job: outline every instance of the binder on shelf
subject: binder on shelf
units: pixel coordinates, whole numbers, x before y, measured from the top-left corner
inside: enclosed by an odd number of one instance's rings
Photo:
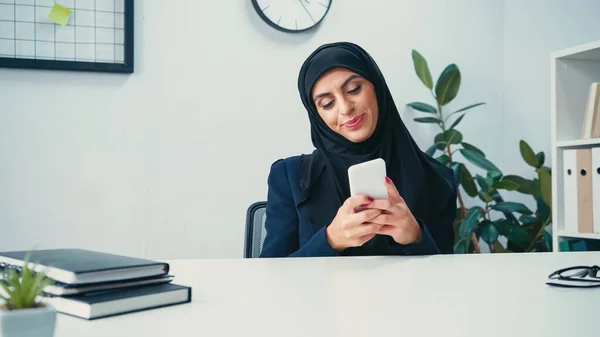
[[[592,174],[592,149],[576,149],[577,171],[577,194],[578,232],[580,233],[593,233],[593,197]]]
[[[583,121],[581,138],[585,139],[596,138],[600,138],[600,83],[595,82],[590,85],[587,102],[586,101],[585,113]]]
[[[593,200],[593,232],[599,234],[600,234],[600,147],[593,147],[592,150],[592,173],[591,171],[592,178]]]
[[[567,149],[563,151],[563,184],[564,193],[563,197],[564,215],[564,226],[563,230],[568,233],[578,233],[578,227],[577,184],[577,164],[576,149]]]

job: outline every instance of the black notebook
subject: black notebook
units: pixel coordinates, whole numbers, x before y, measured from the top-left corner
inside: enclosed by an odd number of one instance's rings
[[[42,302],[47,303],[55,307],[58,312],[69,315],[89,320],[146,310],[179,304],[191,302],[192,296],[192,292],[190,287],[180,285],[170,284],[151,285],[133,288],[87,293],[73,296],[59,297],[46,297],[42,298]]]
[[[100,291],[134,287],[155,284],[168,283],[172,281],[174,277],[173,275],[159,275],[161,276],[156,276],[118,281],[113,281],[97,283],[79,284],[72,285],[61,283],[57,283],[45,286],[43,290],[44,296],[52,297],[55,296],[68,296],[85,293]]]
[[[35,272],[44,272],[50,278],[57,282],[71,285],[97,283],[141,278],[168,274],[170,268],[167,263],[113,254],[81,249],[50,249],[31,251],[30,263],[38,263]],[[10,252],[0,252],[0,269],[7,268],[14,268],[18,270],[23,266],[27,251],[14,251]]]

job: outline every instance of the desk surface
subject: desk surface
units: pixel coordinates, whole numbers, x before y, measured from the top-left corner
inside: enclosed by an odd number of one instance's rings
[[[544,282],[550,272],[566,266],[600,264],[600,253],[546,253],[542,254],[496,254],[411,257],[323,258],[211,260],[186,260],[170,261],[175,283],[193,286],[193,303],[89,321],[58,314],[56,337],[105,336],[287,336],[486,336],[569,336],[575,331],[578,337],[598,335],[598,314],[597,305],[600,301],[600,289],[571,289],[548,287]]]

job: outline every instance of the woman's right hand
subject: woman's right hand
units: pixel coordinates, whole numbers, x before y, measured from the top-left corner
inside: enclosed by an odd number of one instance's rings
[[[382,225],[368,222],[384,212],[378,209],[369,209],[357,211],[361,206],[363,207],[375,200],[369,196],[359,195],[348,198],[340,208],[332,222],[326,229],[326,238],[331,247],[338,252],[346,248],[361,246],[375,236],[377,231]]]

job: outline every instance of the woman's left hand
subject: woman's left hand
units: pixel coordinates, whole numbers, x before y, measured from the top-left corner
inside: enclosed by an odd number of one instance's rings
[[[385,184],[388,191],[388,199],[383,199],[375,200],[367,205],[365,208],[376,209],[381,209],[383,213],[368,222],[382,225],[377,233],[391,236],[398,244],[409,244],[421,241],[422,233],[421,228],[402,197],[393,183],[389,178],[386,178]]]

